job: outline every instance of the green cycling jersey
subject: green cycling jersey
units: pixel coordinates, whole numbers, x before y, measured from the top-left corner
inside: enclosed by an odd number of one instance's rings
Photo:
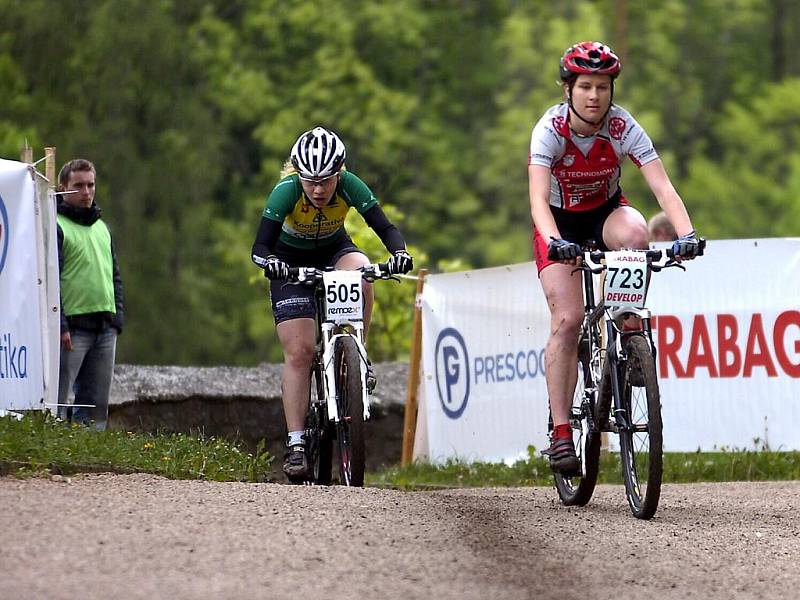
[[[322,208],[315,207],[305,195],[298,174],[291,174],[281,180],[270,193],[262,217],[282,224],[280,238],[282,242],[297,248],[310,249],[335,242],[345,235],[344,221],[351,206],[362,214],[377,204],[378,200],[367,185],[355,174],[342,170],[333,198]]]

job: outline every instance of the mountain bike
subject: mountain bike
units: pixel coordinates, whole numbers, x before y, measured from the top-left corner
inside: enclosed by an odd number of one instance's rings
[[[342,485],[359,487],[363,485],[365,469],[365,449],[364,424],[370,417],[368,378],[369,363],[364,338],[364,322],[362,281],[372,282],[379,279],[397,279],[390,274],[387,263],[366,265],[358,270],[341,270],[300,267],[291,268],[285,285],[308,285],[314,288],[317,336],[315,354],[311,368],[309,403],[305,428],[306,451],[309,463],[309,473],[304,484],[330,485],[332,481],[333,451],[336,442],[339,480]]]
[[[573,399],[570,420],[576,452],[580,461],[580,473],[572,475],[554,473],[556,487],[563,505],[584,506],[591,498],[598,478],[602,432],[619,436],[619,454],[627,499],[633,515],[641,519],[650,519],[656,513],[661,491],[663,451],[661,406],[655,359],[657,352],[651,329],[651,312],[645,305],[651,274],[672,267],[686,269],[674,256],[671,248],[664,250],[641,250],[597,251],[584,246],[583,260],[573,273],[580,271],[583,279],[584,316],[578,339],[578,382]],[[599,300],[595,300],[594,275],[601,275],[601,292]],[[701,238],[699,255],[703,254],[705,240]]]

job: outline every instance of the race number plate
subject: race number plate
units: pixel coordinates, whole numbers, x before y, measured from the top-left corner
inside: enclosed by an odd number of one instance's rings
[[[605,252],[606,271],[603,292],[606,307],[621,307],[644,308],[647,290],[648,268],[644,252],[628,251]]]
[[[347,320],[363,320],[363,300],[361,271],[332,271],[323,273],[323,279],[326,309],[326,321],[335,322]]]

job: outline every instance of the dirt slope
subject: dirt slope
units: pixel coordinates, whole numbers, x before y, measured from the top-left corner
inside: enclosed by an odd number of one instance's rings
[[[378,489],[308,488],[279,485],[173,481],[151,476],[92,475],[61,480],[0,478],[0,565],[0,598],[108,599],[271,598],[494,599],[622,599],[651,597],[680,599],[799,598],[800,591],[800,482],[665,486],[657,518],[649,522],[637,521],[629,514],[621,486],[600,486],[588,507],[572,510],[559,504],[554,490],[545,488],[458,490],[411,493]]]

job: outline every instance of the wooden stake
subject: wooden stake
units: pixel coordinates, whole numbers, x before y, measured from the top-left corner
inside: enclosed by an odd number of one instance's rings
[[[45,147],[45,177],[49,180],[49,189],[55,189],[57,183],[55,180],[55,157],[56,147]]]
[[[403,440],[401,456],[401,466],[406,466],[412,462],[418,409],[417,394],[419,382],[422,342],[422,306],[421,301],[425,278],[427,274],[427,269],[419,269],[415,299],[411,351],[409,363],[406,404],[405,405]]]

